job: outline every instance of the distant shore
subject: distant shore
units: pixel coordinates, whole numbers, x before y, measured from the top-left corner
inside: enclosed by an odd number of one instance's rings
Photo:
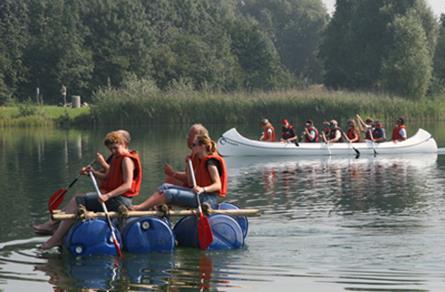
[[[418,101],[408,100],[403,98],[369,93],[338,91],[329,91],[319,87],[312,88],[305,90],[292,90],[268,92],[256,92],[216,93],[188,90],[172,90],[167,92],[142,90],[143,85],[136,85],[129,89],[109,89],[98,92],[92,106],[75,109],[53,106],[39,106],[27,104],[19,104],[0,108],[0,126],[4,127],[13,126],[28,127],[33,126],[64,126],[87,127],[95,125],[113,124],[117,125],[134,124],[188,124],[196,122],[216,124],[231,124],[256,123],[262,118],[266,117],[272,120],[279,120],[283,118],[303,120],[307,119],[320,120],[333,118],[343,121],[360,113],[363,117],[370,116],[376,119],[384,120],[392,120],[402,115],[412,120],[421,120],[432,121],[445,119],[445,97],[427,98]]]

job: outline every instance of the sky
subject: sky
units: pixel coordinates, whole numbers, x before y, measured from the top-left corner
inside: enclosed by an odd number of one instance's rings
[[[426,0],[426,1],[431,8],[436,17],[440,18],[441,13],[445,13],[445,1],[443,0]],[[335,0],[322,0],[323,4],[324,3],[328,10],[328,11],[332,16],[332,13],[335,8]]]

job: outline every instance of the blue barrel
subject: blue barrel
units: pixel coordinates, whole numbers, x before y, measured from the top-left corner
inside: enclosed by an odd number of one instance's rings
[[[213,235],[213,241],[208,249],[211,250],[227,250],[241,248],[244,244],[244,239],[242,230],[238,223],[232,218],[230,216],[217,214],[219,215],[213,215],[208,217]],[[173,231],[179,246],[182,246],[199,248],[197,225],[197,218],[194,216],[188,216],[180,219],[176,224]]]
[[[244,239],[247,237],[248,231],[248,220],[246,216],[233,216],[233,217],[237,222],[240,226],[242,230]],[[223,210],[228,210],[239,209],[239,207],[235,205],[230,203],[223,202],[218,205],[218,209]]]
[[[79,222],[74,225],[70,230],[64,240],[65,247],[75,256],[98,255],[117,255],[116,249],[113,243],[111,232],[107,222],[103,219],[94,219]],[[121,244],[121,239],[119,231],[115,228],[115,233],[119,243]]]
[[[124,247],[128,252],[133,253],[162,252],[168,252],[174,250],[175,245],[175,241],[173,233],[169,225],[164,221],[158,218],[149,217],[130,218],[125,225],[122,232],[124,241]]]

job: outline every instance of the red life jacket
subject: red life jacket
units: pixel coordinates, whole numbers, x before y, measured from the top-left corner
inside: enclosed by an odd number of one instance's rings
[[[208,169],[208,165],[207,163],[209,159],[215,159],[218,161],[219,165],[218,169],[219,171],[221,182],[221,189],[218,196],[225,197],[227,192],[227,171],[225,162],[223,158],[216,153],[204,158],[200,160],[199,166],[197,168],[195,172],[196,178],[196,182],[198,186],[205,187],[213,184]]]
[[[351,140],[356,138],[357,136],[358,138],[359,139],[355,142],[359,142],[361,139],[360,140],[360,135],[357,130],[353,127],[351,128],[349,128],[346,134],[349,139]]]
[[[311,140],[307,134],[305,136],[305,142],[319,142],[319,132],[317,128],[313,127],[309,127],[308,130],[309,132],[314,131],[315,131],[315,137]]]
[[[107,175],[101,184],[101,190],[104,192],[110,192],[118,187],[123,184],[122,162],[125,157],[128,157],[132,159],[135,167],[133,173],[133,179],[131,189],[122,195],[129,197],[133,197],[139,195],[140,188],[142,179],[142,169],[140,160],[139,156],[136,151],[131,151],[128,153],[123,155],[119,155],[113,156],[111,162],[109,171]]]
[[[392,134],[392,141],[402,141],[406,139],[406,137],[402,137],[400,134],[400,130],[402,129],[406,129],[405,125],[399,125],[395,127],[394,128]]]
[[[272,142],[276,141],[276,136],[274,127],[271,125],[270,125],[266,127],[263,132],[263,140],[261,141],[268,141]],[[269,135],[268,131],[270,128],[272,133]]]

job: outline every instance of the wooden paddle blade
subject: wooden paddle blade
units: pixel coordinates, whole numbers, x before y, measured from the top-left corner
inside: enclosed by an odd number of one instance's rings
[[[48,203],[48,210],[51,212],[60,206],[60,205],[63,201],[65,195],[67,191],[67,189],[60,189],[53,193],[53,195],[49,198]]]
[[[200,249],[205,250],[208,248],[213,241],[213,234],[207,217],[203,216],[203,214],[201,214],[198,220],[198,233],[199,245]]]

